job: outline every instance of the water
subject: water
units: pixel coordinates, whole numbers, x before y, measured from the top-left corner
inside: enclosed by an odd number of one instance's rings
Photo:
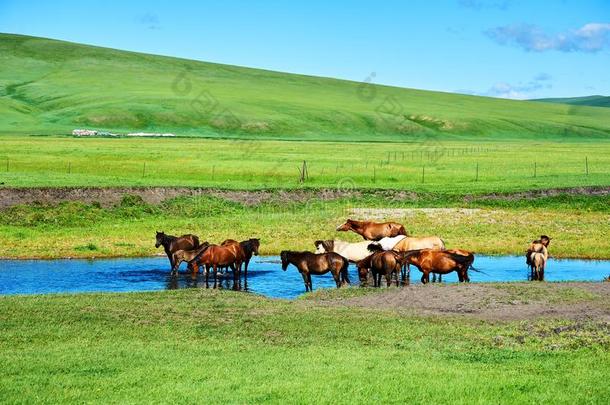
[[[107,292],[148,291],[205,286],[202,274],[193,281],[183,265],[177,277],[170,277],[168,259],[163,257],[141,258],[57,260],[0,260],[0,294],[29,294],[75,292]],[[248,277],[248,286],[250,291],[271,297],[284,298],[294,298],[304,292],[303,280],[297,270],[291,265],[286,272],[282,272],[279,257],[254,257],[250,265]],[[484,273],[469,271],[471,282],[514,281],[527,281],[528,273],[523,257],[507,256],[477,256],[473,265]],[[610,275],[610,261],[566,260],[550,259],[547,265],[545,276],[546,281],[600,281]],[[335,284],[331,274],[312,277],[314,290],[320,288],[334,288]],[[353,284],[357,284],[358,278],[355,268],[352,264],[348,275]],[[421,273],[412,266],[411,281],[419,283]],[[444,282],[457,282],[456,272],[442,277]]]

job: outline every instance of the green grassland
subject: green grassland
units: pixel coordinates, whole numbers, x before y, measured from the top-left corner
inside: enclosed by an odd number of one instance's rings
[[[0,183],[6,187],[115,186],[161,186],[216,187],[228,189],[297,188],[380,188],[458,194],[499,192],[594,185],[610,185],[610,141],[589,139],[577,141],[496,141],[482,142],[433,138],[414,143],[399,143],[227,140],[217,140],[190,138],[172,139],[90,139],[50,136],[0,136]],[[299,169],[307,161],[309,177],[304,184],[299,183]]]
[[[574,105],[587,106],[610,107],[610,96],[593,95],[593,96],[576,97],[560,98],[550,98],[531,100],[535,101],[551,103],[557,103]]]
[[[523,254],[529,240],[544,232],[554,238],[550,253],[555,257],[610,258],[610,196],[575,196],[565,195],[531,199],[527,197],[495,200],[480,198],[465,199],[461,196],[432,194],[412,198],[396,199],[378,192],[362,193],[358,196],[322,201],[314,197],[291,202],[283,192],[277,199],[252,205],[209,196],[175,198],[158,205],[145,204],[141,199],[127,196],[116,206],[104,208],[94,203],[67,202],[56,205],[29,204],[0,210],[0,257],[11,258],[41,257],[45,258],[74,257],[143,256],[161,252],[154,248],[154,232],[160,229],[172,234],[195,233],[203,240],[218,243],[227,238],[242,240],[252,237],[261,237],[261,255],[278,254],[282,249],[314,250],[313,242],[318,239],[338,239],[357,241],[362,239],[353,233],[337,233],[334,229],[347,218],[370,218],[372,214],[364,214],[358,209],[371,208],[375,219],[395,220],[404,223],[409,232],[415,236],[440,235],[449,246],[472,250],[479,254]]]
[[[477,403],[551,403],[555,404],[606,403],[609,395],[608,338],[604,324],[591,320],[543,319],[492,323],[467,317],[401,315],[387,310],[324,305],[315,298],[293,301],[272,300],[241,293],[195,289],[154,293],[96,294],[0,297],[0,365],[0,400],[4,403],[52,402],[95,403],[245,403],[260,402],[283,403],[383,403],[387,402],[472,404]],[[373,292],[352,288],[332,293],[335,298]],[[459,286],[427,287],[435,291]],[[523,285],[521,291],[536,287]],[[580,302],[577,295],[570,302]]]
[[[65,134],[78,127],[127,132],[141,130],[213,137],[270,138],[365,141],[378,140],[406,141],[429,135],[516,138],[558,138],[608,137],[610,133],[610,110],[603,108],[508,100],[372,85],[340,80],[282,73],[115,50],[27,36],[0,34],[0,133],[19,134]]]

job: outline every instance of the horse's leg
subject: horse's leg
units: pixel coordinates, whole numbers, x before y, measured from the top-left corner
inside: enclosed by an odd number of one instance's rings
[[[210,265],[206,264],[205,267],[205,280],[206,288],[209,288],[209,277]]]
[[[388,273],[386,273],[385,278],[386,278],[386,282],[387,286],[385,287],[389,288],[391,286],[392,272]]]
[[[337,270],[333,271],[332,270],[332,274],[334,279],[336,283],[336,287],[339,288],[341,287],[341,270],[335,271]]]
[[[174,264],[173,255],[169,250],[169,249],[164,247],[165,252],[168,258],[170,263],[170,267],[172,270],[173,272]]]
[[[213,271],[214,283],[213,288],[217,288],[218,271],[218,267],[217,264],[213,264]]]
[[[395,271],[396,281],[396,287],[399,287],[400,269],[397,270],[399,271]]]
[[[314,291],[313,290],[313,287],[312,282],[311,273],[308,273],[308,281],[310,292]]]
[[[422,274],[421,281],[423,284],[427,284],[429,281],[429,273],[427,272],[423,272]]]
[[[304,283],[306,290],[307,293],[309,291],[308,278],[306,273],[305,272],[301,272],[301,273]]]
[[[439,274],[438,277],[438,282],[441,283],[442,281],[442,274]]]

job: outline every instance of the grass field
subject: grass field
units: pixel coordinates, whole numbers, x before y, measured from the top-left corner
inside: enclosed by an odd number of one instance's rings
[[[140,130],[212,137],[250,137],[355,141],[406,140],[437,134],[445,136],[466,135],[475,137],[556,138],[608,137],[610,133],[610,109],[602,108],[508,100],[399,88],[283,73],[128,52],[18,35],[0,34],[0,134],[64,134],[81,127],[127,132]]]
[[[372,192],[321,202],[315,195],[294,201],[283,193],[274,199],[252,205],[209,196],[176,198],[157,205],[147,204],[137,198],[125,197],[122,203],[110,207],[72,202],[51,205],[29,204],[0,210],[0,257],[13,258],[42,257],[47,258],[68,257],[141,256],[159,253],[154,247],[154,232],[160,229],[172,234],[195,233],[205,240],[218,243],[227,238],[242,240],[252,237],[261,237],[261,254],[276,254],[285,249],[312,250],[316,239],[362,240],[353,233],[337,233],[334,229],[348,217],[395,220],[403,223],[412,235],[440,235],[449,246],[469,249],[481,254],[523,254],[528,241],[542,233],[554,237],[551,253],[555,257],[610,258],[610,196],[560,196],[531,199],[527,197],[492,200],[483,198],[465,199],[459,196],[443,195],[423,195],[414,200],[409,197],[397,200],[382,193]],[[370,213],[362,213],[361,208],[371,208]],[[460,208],[470,208],[474,211],[464,211]],[[428,208],[442,208],[435,211]]]
[[[610,141],[589,139],[578,141],[541,141],[537,142],[453,140],[434,138],[418,143],[365,143],[234,140],[173,139],[87,139],[68,137],[0,136],[0,181],[4,186],[23,187],[96,186],[195,186],[240,189],[327,187],[346,189],[355,188],[384,188],[459,194],[494,192],[610,184]],[[299,169],[307,161],[309,177],[304,184],[299,184]]]
[[[0,364],[0,400],[4,403],[58,402],[184,403],[203,402],[210,403],[245,402],[299,403],[303,402],[332,403],[406,402],[413,403],[552,403],[557,404],[606,403],[609,394],[609,343],[604,324],[593,320],[533,319],[492,323],[467,316],[425,316],[403,315],[386,309],[331,306],[317,300],[275,301],[240,293],[194,290],[155,293],[99,294],[0,297]],[[605,298],[586,293],[550,294],[540,297],[536,299],[554,298],[573,305]],[[373,293],[353,288],[331,294],[336,298]],[[429,291],[459,287],[428,287]],[[533,285],[520,287],[525,295]]]

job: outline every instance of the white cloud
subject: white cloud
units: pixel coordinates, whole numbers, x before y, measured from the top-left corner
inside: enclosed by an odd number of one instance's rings
[[[535,25],[519,24],[498,27],[485,31],[486,35],[496,42],[502,45],[511,45],[521,47],[527,51],[540,52],[554,50],[562,52],[587,52],[591,53],[598,52],[606,48],[610,47],[610,23],[589,23],[579,28],[560,33],[550,34],[546,33],[539,27]]]

